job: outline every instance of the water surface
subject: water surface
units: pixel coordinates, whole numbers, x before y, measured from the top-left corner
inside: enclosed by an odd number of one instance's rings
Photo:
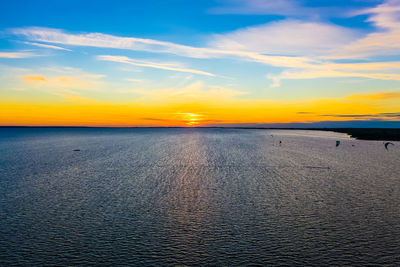
[[[331,265],[400,264],[400,141],[386,151],[381,141],[362,141],[350,139],[347,135],[329,132],[307,131],[220,129],[51,129],[3,129],[0,134],[0,265],[115,265],[120,264],[143,265],[210,265],[239,266],[252,264],[273,265]],[[336,140],[341,140],[341,146],[335,147]]]

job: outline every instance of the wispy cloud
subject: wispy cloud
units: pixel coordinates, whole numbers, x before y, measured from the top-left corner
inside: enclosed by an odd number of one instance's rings
[[[127,78],[124,80],[131,82],[138,83],[143,81],[140,79],[131,78]]]
[[[30,41],[73,46],[79,46],[121,49],[159,53],[167,53],[190,58],[231,58],[285,68],[281,74],[275,75],[268,74],[267,78],[272,79],[272,87],[279,87],[282,79],[303,79],[353,77],[384,80],[400,80],[400,76],[397,72],[400,62],[336,63],[338,59],[349,59],[386,54],[397,54],[400,48],[400,19],[400,1],[392,0],[378,6],[357,12],[352,15],[364,14],[369,16],[369,21],[376,26],[377,31],[367,35],[351,29],[328,23],[324,23],[315,21],[283,20],[257,26],[248,27],[224,34],[214,35],[206,47],[197,47],[150,39],[131,37],[123,37],[99,33],[87,33],[75,34],[56,29],[30,27],[26,28],[10,29],[11,33],[23,36]],[[210,76],[216,75],[206,71],[189,68],[178,64],[161,63],[134,59],[123,56],[100,55],[97,59],[117,62],[133,66],[161,69]],[[273,6],[279,9],[285,9],[285,14],[290,14],[292,8],[298,7],[298,2],[287,0],[267,1],[255,0],[249,1],[238,0],[229,2],[230,8],[246,6],[249,12],[253,9],[268,10]]]
[[[98,33],[76,34],[70,34],[58,29],[30,27],[31,28],[19,28],[10,30],[11,33],[23,36],[30,40],[44,42],[76,46],[82,46],[121,49],[174,54],[180,56],[194,58],[217,58],[231,56],[275,66],[288,67],[303,67],[313,60],[303,57],[277,56],[264,55],[251,51],[223,50],[214,48],[198,47],[194,47],[156,40],[130,37],[122,37]]]
[[[248,61],[256,62],[272,66],[289,68],[279,75],[266,76],[273,80],[272,87],[279,87],[282,79],[305,79],[343,77],[358,77],[387,80],[400,80],[400,75],[390,73],[390,68],[398,68],[399,62],[343,63],[339,64],[327,61],[323,59],[323,54],[344,43],[352,38],[352,32],[340,27],[328,24],[316,23],[305,23],[297,21],[283,21],[257,27],[252,27],[223,35],[219,35],[211,44],[216,48],[198,47],[193,47],[155,40],[129,37],[120,37],[98,33],[78,34],[71,34],[57,29],[39,28],[23,28],[10,30],[15,34],[23,35],[30,40],[70,45],[100,47],[146,51],[175,54],[181,56],[196,58],[208,58],[233,57]],[[153,68],[211,76],[216,75],[205,71],[188,68],[174,64],[153,62],[133,59],[123,56],[104,55],[96,57],[101,60],[113,61],[135,66]],[[299,36],[293,33],[293,38],[280,33],[284,29],[289,30],[293,24],[299,25],[298,30],[303,36]],[[264,31],[271,34],[275,38],[266,38],[256,37],[266,35]],[[278,55],[286,51],[290,51],[296,56]],[[316,52],[303,56],[301,55],[307,54],[307,46]],[[324,37],[320,43],[311,39],[321,40],[320,36]],[[376,72],[383,69],[389,73]],[[279,41],[284,49],[280,50]],[[265,55],[269,52],[277,55]],[[313,29],[318,36],[314,36]],[[277,39],[272,42],[268,39]]]
[[[201,82],[195,82],[191,84],[182,88],[151,90],[136,89],[131,91],[140,95],[142,95],[143,99],[147,99],[151,101],[172,102],[187,103],[187,104],[199,102],[210,101],[214,101],[230,99],[237,96],[246,94],[247,93],[217,86],[206,86]]]
[[[27,58],[31,57],[36,56],[35,54],[28,52],[0,52],[0,58]]]
[[[99,79],[105,77],[105,75],[99,74],[87,74],[83,76],[85,77],[95,79]]]
[[[296,20],[284,20],[245,28],[224,34],[214,35],[209,45],[222,50],[239,51],[250,51],[262,54],[270,54],[300,56],[322,56],[331,52],[339,46],[343,46],[357,39],[358,33],[352,30],[332,24],[313,22],[307,22]]]
[[[397,119],[400,117],[400,113],[395,112],[393,113],[386,113],[366,114],[326,114],[318,115],[322,117],[341,118],[347,118],[358,119],[362,119],[362,120],[367,118],[370,119],[379,119],[384,120]]]
[[[54,76],[55,74],[59,76],[71,76],[84,78],[95,79],[100,79],[106,77],[106,75],[102,74],[100,74],[88,73],[79,68],[70,67],[66,66],[51,66],[47,67],[41,68],[38,70],[47,74],[51,74],[48,76]]]
[[[67,33],[61,30],[57,29],[34,27],[30,27],[26,28],[18,28],[9,30],[10,33],[17,35],[25,36],[29,40],[41,42],[78,46],[109,48],[143,51],[168,53],[191,57],[200,58],[209,57],[209,53],[213,52],[205,48],[199,48],[177,44],[170,42],[161,41],[149,39],[130,37],[121,37],[107,34],[97,33],[91,33],[75,34]]]
[[[266,0],[225,0],[219,1],[220,5],[209,10],[210,13],[219,14],[241,14],[248,15],[253,14],[264,15],[268,14],[285,15],[290,15],[292,16],[302,14],[312,14],[312,9],[301,6],[298,1],[288,0],[276,0],[272,1]]]
[[[97,85],[96,81],[92,79],[84,79],[90,77],[80,76],[54,76],[46,77],[42,75],[37,74],[25,75],[19,76],[26,84],[32,88],[40,88],[49,93],[58,95],[63,94],[73,94],[79,91],[91,91],[96,89]]]
[[[46,48],[58,50],[72,51],[72,50],[57,46],[45,44],[30,42],[23,42],[26,44],[34,46]]]
[[[352,94],[347,97],[348,99],[355,100],[370,100],[374,101],[385,100],[400,99],[400,92],[381,92],[383,93],[367,94]]]
[[[209,76],[215,76],[215,75],[211,73],[193,69],[181,67],[171,63],[158,63],[140,60],[136,60],[123,56],[99,55],[101,56],[97,56],[97,59],[101,60],[117,62],[132,65],[143,67],[160,69],[174,71],[190,73]]]
[[[350,12],[342,9],[342,16],[346,14],[351,16],[368,15],[367,22],[372,24],[375,28],[372,32],[367,34],[348,28],[341,27],[337,25],[322,23],[314,20],[310,21],[286,20],[241,29],[221,35],[215,35],[212,44],[219,49],[225,49],[251,51],[263,54],[270,54],[312,56],[320,56],[325,59],[341,59],[368,58],[381,55],[397,55],[400,49],[400,0],[385,0],[375,7]],[[313,13],[310,8],[299,5],[300,1],[284,0],[271,1],[257,0],[224,0],[222,6],[213,9],[214,12],[221,13],[244,14],[281,14],[292,18],[300,14]]]
[[[44,76],[40,75],[24,75],[20,77],[22,78],[21,79],[28,83],[33,82],[46,82],[48,81]]]
[[[400,81],[400,74],[386,73],[370,73],[358,72],[344,71],[340,71],[333,69],[324,68],[322,65],[321,68],[317,68],[301,70],[296,70],[290,71],[292,70],[285,71],[278,75],[267,75],[266,77],[274,82],[271,85],[271,87],[279,87],[281,84],[281,80],[288,79],[306,79],[329,78],[336,78],[355,77],[372,79],[385,80],[395,80]]]
[[[344,47],[342,47],[332,55],[329,57],[334,59],[345,58],[366,58],[379,55],[391,55],[398,54],[400,47],[400,0],[388,0],[383,3],[375,7],[355,12],[353,12],[352,16],[363,15],[369,15],[367,22],[373,23],[377,30],[365,36],[365,37],[355,41]]]

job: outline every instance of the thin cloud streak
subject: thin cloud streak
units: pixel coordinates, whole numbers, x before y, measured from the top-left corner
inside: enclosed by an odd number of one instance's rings
[[[289,15],[294,16],[302,14],[311,14],[314,10],[310,8],[303,7],[298,4],[298,2],[291,0],[276,0],[272,1],[254,0],[223,0],[225,1],[220,1],[222,5],[209,9],[209,12],[213,14],[231,14],[254,15],[266,15],[270,14],[281,15]]]
[[[139,83],[143,81],[142,79],[128,78],[125,79],[125,80],[130,82]]]
[[[27,58],[36,56],[35,54],[27,52],[0,52],[0,58],[18,58]]]
[[[72,51],[72,50],[57,46],[44,44],[39,43],[27,42],[23,42],[26,44],[34,46],[46,48],[58,50],[71,51]]]
[[[129,37],[121,37],[99,33],[77,34],[70,34],[58,29],[32,27],[30,28],[19,28],[9,30],[12,34],[25,36],[28,40],[68,45],[107,48],[121,49],[152,52],[159,53],[168,53],[191,58],[217,58],[229,56],[233,56],[252,61],[282,67],[306,67],[315,60],[304,57],[276,56],[264,55],[254,52],[230,50],[223,50],[211,48],[186,46],[173,43],[149,39]]]
[[[54,76],[46,77],[42,75],[38,74],[33,74],[29,75],[23,75],[19,77],[23,80],[28,88],[33,89],[38,89],[49,93],[54,95],[67,94],[72,94],[70,95],[78,94],[78,91],[92,91],[96,90],[99,84],[96,80],[96,77],[93,81],[93,77],[85,76]]]
[[[265,76],[273,81],[271,87],[279,87],[281,84],[281,80],[288,79],[307,79],[328,78],[339,78],[354,77],[374,79],[381,80],[395,80],[400,81],[400,74],[384,73],[369,73],[353,72],[349,72],[339,71],[331,69],[314,69],[309,70],[285,71],[278,75],[272,75]]]
[[[31,82],[46,82],[48,81],[44,76],[40,75],[24,75],[20,77],[22,78],[21,79],[28,83]]]
[[[400,99],[400,92],[381,92],[383,93],[369,94],[352,94],[347,97],[348,99],[353,100],[370,100],[374,101],[387,100]]]
[[[23,28],[11,29],[10,32],[15,35],[20,35],[24,36],[29,40],[67,45],[108,48],[122,49],[142,51],[153,52],[169,53],[196,58],[208,58],[211,51],[205,48],[199,48],[177,44],[169,42],[141,38],[129,37],[121,37],[107,34],[97,33],[74,34],[70,34],[58,29],[35,27],[31,27],[27,28]]]
[[[167,63],[168,64],[162,63],[157,63],[139,60],[136,60],[123,56],[99,55],[101,56],[97,56],[97,59],[100,60],[116,62],[132,65],[136,66],[152,68],[167,70],[174,71],[190,73],[208,76],[215,76],[214,74],[198,70],[186,68],[184,68]]]

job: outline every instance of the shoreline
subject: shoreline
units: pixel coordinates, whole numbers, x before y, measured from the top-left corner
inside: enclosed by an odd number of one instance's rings
[[[398,128],[325,128],[323,129],[312,129],[315,130],[320,130],[337,132],[341,133],[345,133],[356,139],[360,140],[381,141],[400,141],[400,129]]]

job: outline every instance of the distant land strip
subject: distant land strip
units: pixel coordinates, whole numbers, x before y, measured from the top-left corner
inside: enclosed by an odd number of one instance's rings
[[[338,132],[347,134],[354,138],[362,140],[375,140],[396,141],[400,141],[400,129],[398,128],[323,128],[321,129],[308,129],[311,130],[320,130]]]

